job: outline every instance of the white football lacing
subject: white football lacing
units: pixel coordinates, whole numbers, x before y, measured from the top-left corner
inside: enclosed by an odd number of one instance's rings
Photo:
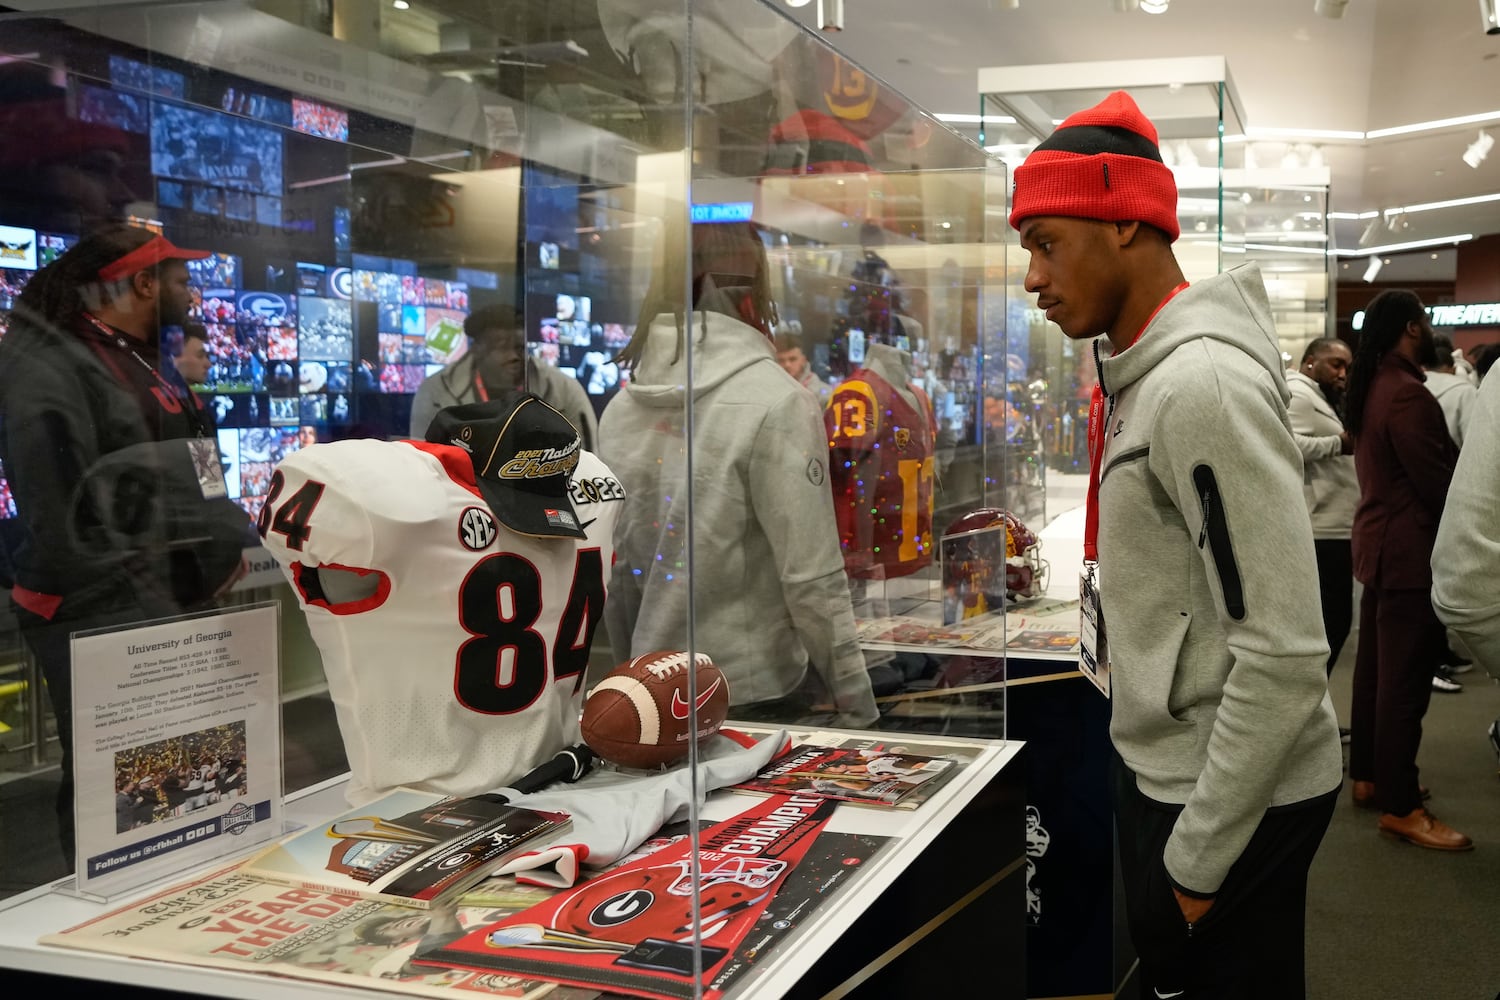
[[[644,664],[645,668],[655,677],[662,678],[684,671],[688,664],[688,654],[684,651],[679,651]],[[698,667],[712,666],[712,660],[707,654],[697,653],[695,657]]]

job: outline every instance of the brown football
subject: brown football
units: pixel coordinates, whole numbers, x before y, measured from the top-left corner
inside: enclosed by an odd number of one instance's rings
[[[688,684],[690,657],[684,651],[658,651],[639,655],[614,668],[588,695],[582,711],[581,730],[583,741],[602,758],[624,767],[649,769],[677,763],[687,757],[690,738]],[[697,696],[697,741],[701,741],[717,732],[728,714],[729,696],[727,681],[708,655],[700,653],[693,658]]]

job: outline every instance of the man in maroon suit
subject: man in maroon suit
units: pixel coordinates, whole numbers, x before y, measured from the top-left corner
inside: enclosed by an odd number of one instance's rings
[[[1352,529],[1354,576],[1364,585],[1353,690],[1349,771],[1356,805],[1380,808],[1379,830],[1422,847],[1458,851],[1472,848],[1471,840],[1425,810],[1416,761],[1435,666],[1445,647],[1445,631],[1431,607],[1431,554],[1457,456],[1439,406],[1423,384],[1422,364],[1435,360],[1432,328],[1419,297],[1409,290],[1391,289],[1378,294],[1366,309],[1364,326],[1348,379],[1344,424],[1353,437],[1360,498]]]

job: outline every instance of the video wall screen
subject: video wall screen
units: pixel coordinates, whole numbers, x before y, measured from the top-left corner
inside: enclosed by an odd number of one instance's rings
[[[524,307],[529,355],[577,379],[600,410],[624,382],[614,358],[635,331],[627,295],[614,287],[599,239],[600,215],[575,176],[525,164],[522,231],[525,239],[513,272],[502,273],[458,259],[434,262],[395,255],[404,243],[400,230],[360,247],[361,209],[350,181],[351,143],[365,150],[410,148],[400,125],[269,85],[120,48],[120,53],[92,54],[87,66],[67,66],[58,108],[126,151],[133,212],[146,205],[151,215],[139,221],[183,245],[212,251],[210,257],[189,264],[192,299],[189,323],[202,325],[211,361],[205,382],[190,386],[215,417],[231,495],[254,515],[263,497],[270,467],[290,449],[343,436],[405,436],[411,398],[425,379],[464,357],[470,346],[463,326],[473,310],[492,304]],[[78,233],[21,224],[0,195],[0,337],[29,278],[77,242]],[[168,357],[181,348],[181,330],[163,331]],[[14,508],[0,472],[0,520]]]

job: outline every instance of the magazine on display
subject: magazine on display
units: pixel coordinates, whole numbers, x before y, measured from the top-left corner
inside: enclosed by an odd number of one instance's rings
[[[535,901],[531,899],[512,908],[439,906],[425,911],[342,893],[294,888],[261,880],[229,866],[66,930],[40,938],[43,944],[200,966],[280,975],[436,997],[452,996],[455,991],[534,1000],[551,992],[554,985],[507,975],[416,967],[409,962],[419,946],[445,940],[476,926],[485,926]]]
[[[750,966],[737,950],[759,932],[762,918],[795,869],[816,855],[811,851],[836,806],[828,800],[810,796],[774,796],[713,827],[699,840],[697,880],[693,877],[689,841],[671,846],[566,890],[543,903],[417,957],[416,962],[556,980],[569,985],[620,990],[634,995],[673,1000],[694,996],[693,899],[695,889],[700,900],[702,997],[713,1000]]]
[[[320,889],[423,908],[456,897],[521,851],[568,828],[572,822],[566,814],[540,812],[497,803],[483,798],[453,798],[407,789],[399,789],[333,819],[296,833],[243,863],[246,874],[295,887]]]
[[[919,790],[926,788],[928,795],[959,769],[954,761],[948,758],[895,752],[881,748],[831,747],[802,743],[751,779],[730,787],[740,791],[782,794],[803,794],[867,805],[898,806],[911,801]]]

